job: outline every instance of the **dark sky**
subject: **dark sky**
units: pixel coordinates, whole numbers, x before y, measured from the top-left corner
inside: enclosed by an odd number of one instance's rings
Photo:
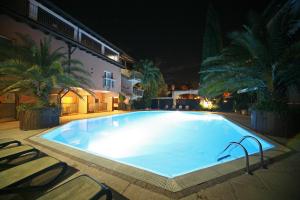
[[[138,0],[134,1],[126,0],[106,0],[96,1],[86,0],[82,1],[54,0],[50,0],[56,5],[75,18],[126,52],[137,60],[146,58],[154,60],[159,63],[167,83],[183,84],[198,81],[201,58],[202,39],[204,28],[206,11],[208,0],[201,1],[177,0],[170,1],[164,0],[157,1],[153,0],[149,1]],[[221,25],[224,35],[228,32],[238,29],[245,23],[248,11],[252,11],[261,12],[269,2],[268,0],[211,0],[219,15]]]

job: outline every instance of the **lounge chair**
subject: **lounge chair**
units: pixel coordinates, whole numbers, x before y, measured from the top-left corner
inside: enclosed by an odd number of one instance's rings
[[[21,145],[21,142],[14,139],[8,138],[2,138],[4,139],[0,139],[0,148],[2,148],[12,144],[16,144],[17,146]]]
[[[97,182],[97,181],[86,175],[81,175],[59,186],[48,192],[39,198],[37,199],[40,200],[50,200],[54,199],[57,200],[74,199],[78,200],[89,199],[99,199],[104,196],[106,196],[106,200],[111,200],[112,198],[112,194],[108,187],[105,185]]]
[[[56,182],[57,179],[66,171],[67,165],[54,158],[47,156],[31,161],[25,163],[8,169],[0,172],[0,194],[17,193],[23,191],[27,191],[40,189],[44,189]],[[53,174],[50,176],[52,170],[54,171],[60,169],[54,176]],[[39,183],[31,184],[33,179]],[[31,183],[28,186],[29,181]],[[48,177],[45,176],[48,175]]]
[[[16,159],[21,158],[28,155],[32,154],[34,155],[29,158],[32,159],[38,156],[39,154],[39,150],[27,145],[20,145],[22,146],[17,146],[9,148],[6,148],[0,149],[0,166],[3,165],[5,165]],[[29,160],[27,159],[22,159],[22,162]],[[3,162],[4,161],[6,162]]]

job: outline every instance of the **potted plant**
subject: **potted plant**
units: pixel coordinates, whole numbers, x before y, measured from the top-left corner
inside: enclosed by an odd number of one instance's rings
[[[56,105],[50,105],[46,107],[45,106],[41,106],[29,104],[22,104],[18,106],[19,118],[19,125],[21,130],[32,130],[44,128],[48,128],[53,127],[59,125],[60,121],[59,122],[60,112],[60,108]]]
[[[30,96],[33,99],[34,103],[28,104],[22,104],[18,106],[20,126],[21,130],[28,130],[51,127],[59,124],[59,118],[60,114],[59,103],[56,105],[51,104],[49,100],[49,96],[54,89],[58,89],[62,91],[72,91],[79,96],[78,92],[74,88],[79,87],[91,93],[93,92],[86,88],[91,86],[91,82],[88,77],[89,73],[85,71],[79,61],[68,59],[67,61],[65,54],[61,52],[62,48],[51,51],[51,38],[44,38],[38,45],[27,35],[18,34],[20,41],[18,44],[13,43],[0,46],[0,52],[3,56],[3,59],[0,63],[0,77],[4,80],[0,88],[2,93],[18,93],[19,96],[24,95]]]

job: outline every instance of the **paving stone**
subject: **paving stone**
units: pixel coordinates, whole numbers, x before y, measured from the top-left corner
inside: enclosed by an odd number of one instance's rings
[[[296,177],[299,177],[299,174],[291,174],[284,172],[265,171],[263,172],[257,172],[256,175],[257,176],[263,181],[272,192],[277,193],[282,193],[293,196],[299,196],[300,198],[299,187],[299,179]]]
[[[300,173],[300,160],[285,160],[282,162],[274,163],[274,164],[269,166],[269,170],[271,170],[275,172],[291,173]]]
[[[243,185],[235,183],[233,183],[233,187],[235,192],[235,194],[238,200],[286,200],[284,199],[291,200],[296,200],[297,198],[291,194],[290,193],[286,193],[282,191],[267,190],[259,189],[259,188],[248,185]]]
[[[171,200],[171,198],[169,198],[163,195],[153,192],[150,191],[133,184],[131,184],[125,191],[123,194],[125,196],[130,199],[143,200]]]
[[[259,179],[260,178],[254,175],[250,175],[246,174],[244,175],[243,175],[233,178],[229,180],[231,183],[235,183],[243,185],[250,185],[254,187],[256,187],[262,189],[267,189],[266,185]]]
[[[225,183],[218,184],[203,190],[198,193],[199,199],[213,199],[218,200],[236,200],[236,199],[232,185],[228,182],[223,182]]]
[[[198,199],[198,194],[196,193],[193,194],[182,198],[179,200],[198,200],[199,198]]]

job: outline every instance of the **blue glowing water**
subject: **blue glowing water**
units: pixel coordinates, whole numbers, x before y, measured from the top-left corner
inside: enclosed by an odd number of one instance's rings
[[[119,162],[155,173],[169,178],[184,174],[189,172],[225,162],[242,157],[245,153],[239,148],[232,148],[220,156],[221,151],[232,141],[239,141],[244,135],[251,135],[256,137],[262,144],[264,150],[272,148],[274,146],[248,131],[225,119],[219,115],[202,112],[159,111],[158,111],[144,111],[117,115],[74,121],[59,127],[41,136],[48,140],[66,145]],[[247,149],[250,155],[258,152],[258,146],[253,140],[246,140],[242,143]],[[216,159],[230,153],[231,156],[219,161]]]

